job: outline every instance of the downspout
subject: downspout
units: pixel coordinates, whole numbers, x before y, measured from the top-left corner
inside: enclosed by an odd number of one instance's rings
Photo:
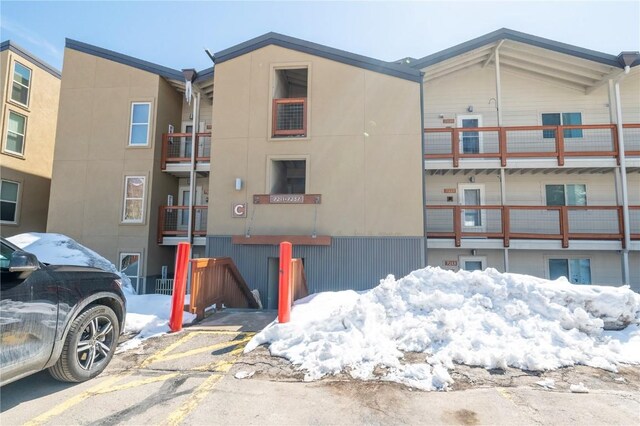
[[[423,86],[424,80],[424,72],[421,72],[420,85],[420,121],[421,125],[420,134],[422,158],[421,159],[421,172],[423,177],[422,182],[422,195],[423,203],[422,201],[423,221],[423,240],[424,262],[424,267],[428,266],[427,241],[427,219],[426,202],[427,198],[426,191],[426,176],[425,157],[426,153],[425,146],[424,117],[424,90]]]
[[[192,135],[191,154],[190,181],[190,190],[188,214],[188,242],[193,245],[193,228],[194,208],[196,193],[195,194],[196,188],[196,152],[198,148],[197,143],[198,142],[197,137],[199,122],[199,112],[200,94],[199,92],[193,96],[194,100],[193,111]],[[194,253],[192,249],[190,253]]]
[[[616,119],[618,138],[618,144],[620,165],[619,165],[621,181],[623,223],[624,225],[624,243],[622,251],[623,284],[630,285],[629,256],[629,250],[631,242],[630,233],[629,205],[627,184],[626,161],[624,139],[620,93],[619,83],[630,71],[630,66],[626,65],[624,69],[624,74],[617,78],[614,84],[616,107]]]
[[[495,67],[496,89],[496,98],[497,120],[498,127],[502,127],[503,125],[501,97],[501,84],[500,63],[499,50],[502,42],[495,48]],[[505,206],[507,202],[506,193],[506,178],[505,167],[500,167],[500,177],[501,199],[502,206]],[[509,272],[510,269],[509,264],[509,251],[508,247],[503,247],[504,267],[504,272]]]

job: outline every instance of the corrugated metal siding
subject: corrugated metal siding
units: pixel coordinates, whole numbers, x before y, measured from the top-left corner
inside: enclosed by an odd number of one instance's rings
[[[293,246],[293,257],[304,259],[306,277],[310,293],[351,289],[356,290],[366,290],[374,287],[389,274],[401,277],[424,266],[424,239],[420,237],[334,237],[330,246]],[[235,245],[231,243],[231,237],[220,237],[208,236],[207,241],[207,257],[231,256],[251,289],[258,288],[264,305],[266,302],[268,287],[268,258],[279,256],[279,246],[255,245]]]

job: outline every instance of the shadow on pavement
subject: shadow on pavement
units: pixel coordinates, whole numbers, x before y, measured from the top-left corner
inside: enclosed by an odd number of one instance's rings
[[[1,394],[0,401],[0,412],[4,412],[27,401],[33,400],[62,391],[77,385],[79,383],[68,383],[57,381],[45,370],[40,372],[26,377],[4,386],[0,390]]]

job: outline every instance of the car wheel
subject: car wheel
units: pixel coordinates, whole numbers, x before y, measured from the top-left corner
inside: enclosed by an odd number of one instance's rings
[[[118,320],[113,310],[106,306],[99,305],[90,307],[82,313],[73,321],[66,338],[61,355],[56,364],[49,369],[50,374],[57,380],[69,382],[81,382],[92,378],[100,374],[106,367],[113,356],[119,336],[119,325]]]

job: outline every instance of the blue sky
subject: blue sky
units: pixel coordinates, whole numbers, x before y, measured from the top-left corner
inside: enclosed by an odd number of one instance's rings
[[[612,54],[625,50],[640,50],[640,1],[509,1],[499,2],[477,1],[426,1],[404,2],[381,1],[249,2],[240,1],[160,2],[155,1],[101,2],[31,2],[2,0],[0,7],[0,36],[2,40],[10,39],[57,68],[61,68],[65,36],[176,69],[191,67],[200,69],[212,66],[203,48],[216,52],[265,33],[273,31],[384,60],[395,60],[406,56],[421,57],[495,30],[504,27]]]

